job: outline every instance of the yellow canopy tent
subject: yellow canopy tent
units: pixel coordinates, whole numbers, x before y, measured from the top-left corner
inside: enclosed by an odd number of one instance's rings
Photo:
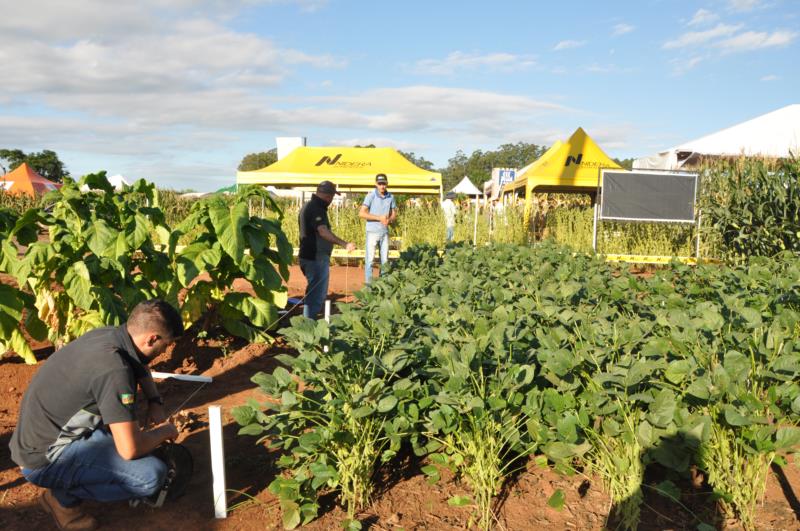
[[[530,218],[533,194],[537,192],[554,192],[558,193],[575,192],[593,193],[597,191],[600,169],[623,169],[608,157],[583,129],[579,127],[565,143],[556,143],[525,171],[522,182],[515,181],[504,186],[502,194],[518,191],[524,184],[525,194],[524,221],[526,226]]]
[[[375,176],[379,173],[387,174],[389,182],[389,188],[393,193],[422,194],[434,194],[442,196],[442,174],[418,168],[395,150],[391,148],[317,147],[298,147],[285,157],[271,165],[259,170],[237,172],[237,184],[258,184],[313,192],[320,181],[329,180],[337,184],[338,190],[344,192],[367,193],[375,187]]]
[[[533,174],[542,162],[551,156],[560,148],[563,143],[559,140],[558,140],[535,161],[519,171],[515,180],[507,184],[503,188],[502,193],[516,192],[521,189],[526,189],[528,180],[528,176]]]

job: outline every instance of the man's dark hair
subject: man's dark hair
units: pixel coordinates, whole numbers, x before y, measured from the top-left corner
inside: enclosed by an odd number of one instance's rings
[[[127,321],[127,327],[130,333],[155,332],[165,338],[171,339],[175,339],[179,337],[183,334],[183,323],[180,315],[174,307],[162,299],[153,299],[137,304],[132,311]]]

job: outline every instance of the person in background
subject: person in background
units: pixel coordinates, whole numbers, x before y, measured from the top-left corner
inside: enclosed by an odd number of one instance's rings
[[[453,200],[457,195],[451,191],[445,195],[445,199],[441,204],[445,220],[446,236],[446,242],[452,242],[454,236],[456,216],[458,209]]]
[[[26,480],[45,489],[39,501],[61,530],[86,531],[97,528],[97,520],[80,509],[82,500],[112,502],[151,497],[160,491],[167,475],[167,465],[149,453],[161,444],[178,436],[176,426],[167,420],[162,401],[147,365],[183,333],[182,319],[177,311],[165,301],[156,299],[135,305],[125,325],[94,329],[52,354],[35,374],[23,397],[18,422],[9,444],[12,460],[19,466]],[[134,411],[137,383],[148,402],[147,427],[141,428]]]
[[[335,195],[340,195],[336,190],[336,185],[330,181],[322,181],[317,185],[316,193],[312,195],[311,200],[302,207],[298,217],[300,237],[299,262],[301,270],[307,280],[304,304],[303,315],[312,319],[316,318],[324,303],[328,290],[331,253],[334,245],[342,246],[349,252],[355,250],[355,244],[343,240],[332,233],[327,211]]]
[[[397,205],[393,196],[388,190],[388,180],[386,174],[378,174],[375,179],[376,185],[374,190],[367,194],[361,207],[359,214],[361,218],[366,220],[365,278],[365,283],[370,283],[372,276],[372,264],[376,245],[380,245],[380,262],[382,267],[388,260],[389,236],[389,225],[393,223],[397,216]]]

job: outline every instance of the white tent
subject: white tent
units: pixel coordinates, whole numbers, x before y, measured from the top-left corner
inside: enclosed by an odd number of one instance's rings
[[[451,191],[457,194],[462,194],[470,196],[478,196],[484,193],[476,187],[470,180],[466,175]]]
[[[124,177],[120,174],[116,174],[108,178],[110,184],[113,186],[115,190],[121,190],[124,186],[128,186],[130,185]]]
[[[692,141],[688,142],[651,156],[636,159],[633,164],[633,169],[676,169],[703,156],[737,157],[742,155],[749,156],[760,156],[772,158],[789,158],[791,153],[800,154],[800,104],[793,104]]]
[[[124,177],[120,174],[116,174],[107,178],[109,182],[115,191],[121,191],[124,186],[128,186],[130,185]],[[87,185],[83,185],[80,189],[83,193],[89,191],[89,187]]]

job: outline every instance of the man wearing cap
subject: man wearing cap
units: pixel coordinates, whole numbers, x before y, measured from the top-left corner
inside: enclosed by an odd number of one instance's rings
[[[445,195],[445,200],[441,203],[445,221],[446,235],[446,242],[451,242],[454,237],[455,223],[457,211],[457,208],[453,200],[457,195],[451,191]]]
[[[382,267],[388,260],[389,234],[388,226],[395,221],[397,214],[397,207],[394,197],[388,190],[388,180],[386,174],[378,174],[375,181],[376,185],[375,189],[366,195],[358,216],[366,220],[365,282],[369,283],[372,276],[372,264],[376,245],[380,244],[380,261]]]
[[[167,465],[150,453],[159,445],[178,436],[177,427],[167,420],[161,396],[146,365],[164,352],[183,332],[183,323],[177,310],[165,301],[154,299],[137,304],[124,325],[92,330],[53,353],[41,366],[34,376],[23,397],[17,424],[9,445],[12,460],[19,465],[26,480],[45,489],[39,501],[61,530],[88,531],[98,527],[97,519],[81,511],[82,500],[112,502],[151,497],[160,491],[168,472]],[[156,426],[143,428],[138,423],[135,407],[137,385],[148,400],[147,420]]]
[[[355,250],[355,245],[338,238],[331,230],[327,210],[335,195],[340,195],[336,190],[336,185],[330,181],[323,181],[318,184],[316,192],[300,211],[299,216],[300,245],[299,256],[300,268],[307,279],[307,283],[303,315],[309,318],[315,319],[321,308],[327,295],[329,279],[330,258],[334,244],[345,247],[348,252]]]

